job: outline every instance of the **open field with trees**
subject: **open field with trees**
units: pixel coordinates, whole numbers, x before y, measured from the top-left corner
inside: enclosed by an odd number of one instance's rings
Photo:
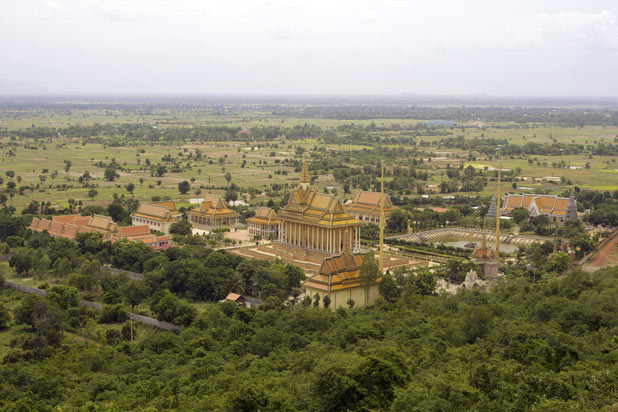
[[[464,196],[495,193],[498,152],[504,167],[502,192],[562,193],[574,187],[604,191],[618,190],[618,127],[609,111],[593,110],[584,115],[581,111],[539,108],[507,113],[499,108],[407,108],[360,108],[341,106],[310,110],[301,118],[292,106],[192,106],[177,108],[164,105],[99,104],[100,109],[84,104],[46,104],[34,109],[6,103],[0,107],[0,150],[2,154],[3,185],[14,183],[13,189],[4,194],[19,211],[32,201],[49,202],[54,207],[68,207],[70,198],[83,206],[104,204],[112,200],[114,193],[149,202],[153,196],[168,197],[188,207],[188,199],[203,193],[229,194],[228,199],[248,197],[252,204],[280,202],[286,191],[296,180],[302,154],[306,155],[316,184],[323,190],[336,191],[339,196],[349,199],[358,188],[375,189],[377,182],[376,166],[382,158],[386,167],[389,194],[404,197],[424,194],[435,196],[452,193]],[[432,125],[427,120],[445,118],[455,121],[456,126]],[[189,182],[189,191],[179,191],[179,183]],[[481,113],[494,121],[475,121]],[[373,113],[393,118],[368,117]],[[360,180],[358,172],[372,177]]]

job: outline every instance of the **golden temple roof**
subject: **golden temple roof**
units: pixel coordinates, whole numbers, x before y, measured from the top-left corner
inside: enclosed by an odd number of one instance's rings
[[[346,211],[380,216],[380,192],[357,191],[353,199],[344,205]],[[385,194],[384,197],[384,210],[385,216],[389,216],[394,211],[399,208],[394,207],[391,201],[390,196]]]
[[[210,217],[237,217],[240,215],[238,213],[228,208],[225,202],[221,197],[214,195],[205,195],[203,201],[200,205],[198,209],[193,209],[186,213],[189,215],[194,215]]]
[[[554,215],[565,215],[568,207],[569,198],[560,197],[553,195],[521,194],[509,194],[505,196],[503,203],[502,211],[511,212],[516,208],[536,209],[540,213]]]
[[[348,251],[336,256],[326,257],[323,261],[318,273],[303,283],[303,287],[308,287],[326,292],[330,292],[353,288],[357,288],[363,286],[363,282],[360,276],[360,267],[363,259],[361,254],[351,254]],[[376,282],[381,282],[381,277],[376,280]]]
[[[255,216],[247,219],[247,223],[254,223],[270,225],[277,225],[281,222],[277,217],[275,211],[270,208],[266,207],[261,207],[257,209]]]
[[[340,199],[333,195],[316,193],[317,191],[308,187],[300,187],[292,190],[289,199],[288,204],[278,213],[277,217],[282,220],[298,222],[328,227],[339,227],[363,224],[346,212]]]
[[[161,222],[175,222],[180,218],[181,214],[175,207],[175,203],[172,201],[161,201],[163,202],[145,203],[140,204],[136,212],[131,215],[133,217],[138,217]]]

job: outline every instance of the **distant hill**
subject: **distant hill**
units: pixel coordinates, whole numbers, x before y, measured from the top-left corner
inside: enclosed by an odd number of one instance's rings
[[[23,82],[14,82],[6,81],[0,78],[0,95],[12,95],[35,94],[45,94],[49,93],[49,90],[42,86],[36,84]]]

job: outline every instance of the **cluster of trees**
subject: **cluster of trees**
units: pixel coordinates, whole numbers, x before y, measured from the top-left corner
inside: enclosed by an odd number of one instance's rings
[[[294,266],[284,264],[278,261],[269,263],[257,260],[247,260],[237,256],[205,248],[205,241],[198,236],[191,236],[188,230],[188,222],[183,220],[173,225],[174,236],[182,239],[185,246],[181,248],[173,247],[162,253],[155,252],[143,243],[130,241],[104,242],[98,233],[79,233],[76,242],[67,239],[50,237],[47,233],[32,233],[25,228],[30,223],[30,216],[12,216],[13,209],[0,209],[0,253],[13,252],[9,262],[17,274],[42,280],[56,279],[77,288],[84,298],[102,299],[105,304],[127,304],[133,306],[141,302],[150,303],[151,309],[157,315],[164,312],[170,314],[169,310],[157,310],[158,304],[166,291],[173,291],[177,296],[168,297],[164,302],[182,306],[183,301],[178,301],[178,296],[194,300],[220,300],[233,291],[265,299],[271,297],[285,301],[291,294],[298,296],[300,283],[304,278],[303,271]],[[108,205],[107,211],[117,220],[127,219],[131,207],[137,207],[133,199],[119,199]],[[112,276],[104,265],[144,274],[145,282],[134,282],[123,276]],[[162,320],[185,322],[190,317],[176,316]]]
[[[591,213],[584,216],[584,220],[592,224],[599,225],[603,225],[611,227],[618,227],[618,189],[612,192],[606,191],[602,192],[596,191],[583,190],[576,194],[579,210],[591,209]]]

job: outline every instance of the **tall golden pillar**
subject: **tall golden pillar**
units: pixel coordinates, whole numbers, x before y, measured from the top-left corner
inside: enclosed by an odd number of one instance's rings
[[[496,244],[495,248],[496,254],[499,260],[500,244],[500,217],[501,197],[500,199],[501,193],[501,161],[500,159],[498,166],[497,194],[497,202],[496,225]]]
[[[383,272],[383,260],[384,238],[384,167],[381,163],[381,183],[380,206],[380,233],[379,256],[379,264],[380,276]]]

